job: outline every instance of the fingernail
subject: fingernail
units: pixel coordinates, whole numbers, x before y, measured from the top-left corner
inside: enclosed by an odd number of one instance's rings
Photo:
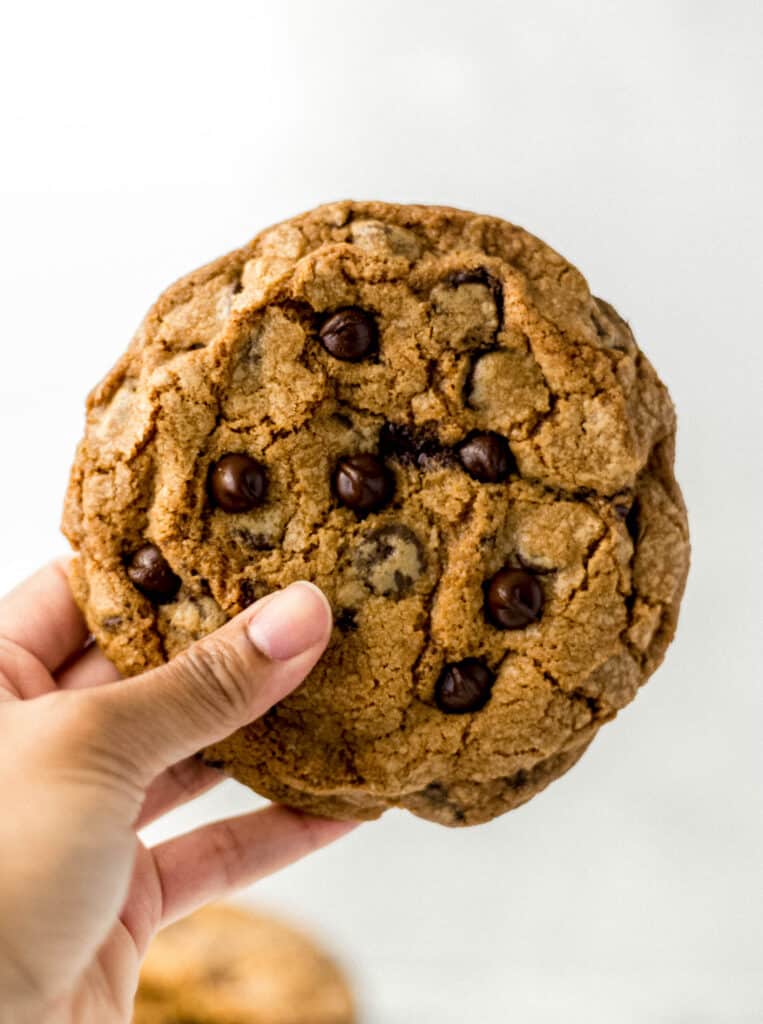
[[[254,615],[247,627],[248,635],[255,646],[270,659],[284,661],[304,652],[326,638],[330,628],[331,610],[326,597],[318,587],[306,581],[299,581],[270,597]]]

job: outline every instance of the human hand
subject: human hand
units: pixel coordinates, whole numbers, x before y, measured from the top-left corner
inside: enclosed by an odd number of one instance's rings
[[[141,958],[154,931],[202,903],[274,871],[347,832],[353,825],[314,817],[279,806],[217,822],[149,849],[140,842],[136,830],[221,780],[222,774],[191,757],[195,752],[258,717],[300,683],[324,651],[332,625],[328,603],[317,588],[300,583],[267,597],[166,665],[125,681],[94,645],[87,646],[87,628],[72,599],[63,565],[53,562],[0,601],[0,784],[3,790],[0,835],[0,1024],[124,1024],[129,1021]]]

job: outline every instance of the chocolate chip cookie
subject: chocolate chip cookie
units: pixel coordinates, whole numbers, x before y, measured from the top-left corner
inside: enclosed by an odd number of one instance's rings
[[[211,905],[161,931],[150,946],[141,973],[132,1024],[352,1024],[356,1019],[353,1000],[346,981],[334,962],[307,937],[267,915],[249,913],[226,905]]]
[[[371,818],[394,806],[448,825],[481,823],[524,802],[575,763],[600,727],[628,703],[661,661],[674,631],[690,555],[685,510],[673,474],[675,416],[668,394],[625,322],[606,301],[592,297],[582,274],[542,242],[502,220],[444,208],[343,202],[322,207],[265,231],[249,244],[177,282],[153,306],[122,359],[89,398],[86,433],[74,463],[63,529],[78,552],[73,587],[99,645],[127,675],[159,664],[275,588],[304,577],[321,586],[332,603],[336,623],[327,653],[304,685],[264,718],[204,752],[205,758],[270,798],[334,817]]]

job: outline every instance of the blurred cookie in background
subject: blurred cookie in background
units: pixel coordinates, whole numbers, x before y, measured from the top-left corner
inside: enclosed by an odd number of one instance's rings
[[[347,981],[333,960],[301,932],[271,917],[226,905],[211,905],[162,930],[150,945],[141,973],[132,1024],[356,1024],[355,1005]]]

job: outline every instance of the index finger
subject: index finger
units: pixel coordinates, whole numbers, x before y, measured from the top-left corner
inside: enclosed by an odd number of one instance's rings
[[[67,560],[61,559],[46,565],[0,600],[0,636],[16,644],[36,657],[50,672],[54,672],[72,655],[83,648],[88,636],[87,626],[74,600],[66,571]]]

